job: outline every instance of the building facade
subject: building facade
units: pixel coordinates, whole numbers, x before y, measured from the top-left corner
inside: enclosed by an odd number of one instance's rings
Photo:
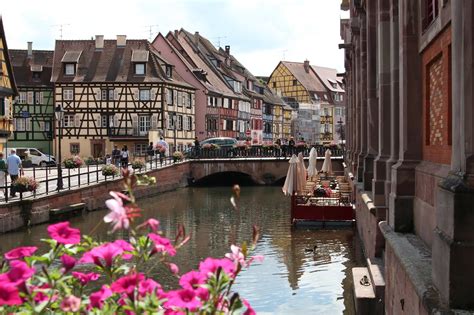
[[[32,42],[28,42],[28,46],[26,50],[10,50],[10,55],[19,93],[18,97],[15,100],[13,108],[13,119],[14,131],[12,136],[9,141],[9,147],[25,147],[36,148],[45,153],[53,154],[54,99],[54,87],[51,80],[53,57],[54,51],[40,50],[32,50]]]
[[[103,36],[98,35],[95,40],[58,40],[55,47],[52,78],[55,88],[55,105],[61,105],[65,112],[61,138],[63,158],[75,154],[86,157],[90,156],[99,157],[111,152],[115,144],[120,148],[126,145],[132,154],[141,155],[145,153],[149,140],[149,130],[155,130],[164,137],[172,148],[175,142],[182,147],[194,139],[194,88],[185,82],[174,72],[171,64],[165,61],[150,45],[147,40],[127,40],[125,35],[119,35],[116,40],[104,40]]]
[[[14,76],[13,68],[11,65],[7,43],[2,18],[0,15],[0,151],[4,151],[7,145],[7,141],[13,131],[12,116],[12,106],[13,100],[18,94]]]
[[[385,1],[342,1],[342,8],[350,11],[350,20],[341,20],[341,32],[344,42],[339,46],[345,50],[345,80],[348,93],[347,144],[346,158],[347,174],[353,178],[358,228],[370,264],[382,264],[384,288],[376,292],[380,314],[425,314],[458,312],[474,309],[474,274],[468,261],[474,261],[473,233],[474,169],[474,68],[474,1],[436,0],[410,1],[395,0]]]

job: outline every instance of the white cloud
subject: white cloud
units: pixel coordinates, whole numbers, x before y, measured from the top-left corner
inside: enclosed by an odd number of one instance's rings
[[[37,1],[29,0],[18,0],[2,3],[2,12],[9,48],[26,48],[26,41],[34,41],[34,49],[53,49],[55,39],[59,39],[59,25],[63,24],[63,39],[88,39],[97,34],[103,34],[107,38],[114,38],[118,34],[124,34],[131,38],[148,38],[150,24],[155,36],[156,31],[166,32],[183,27],[191,32],[197,31],[217,45],[218,36],[222,46],[229,44],[232,52],[254,75],[269,75],[285,54],[285,60],[298,61],[309,59],[312,64],[333,67],[343,71],[343,55],[336,45],[341,42],[339,34],[340,1],[334,0],[166,0],[128,0],[101,0],[62,1],[48,0]]]

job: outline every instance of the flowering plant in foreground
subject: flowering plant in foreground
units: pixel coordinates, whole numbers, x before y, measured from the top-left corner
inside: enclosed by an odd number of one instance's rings
[[[73,156],[75,157],[71,157],[64,160],[64,167],[69,169],[81,167],[84,163],[82,159],[78,156]]]
[[[115,176],[119,174],[119,170],[115,165],[111,164],[109,165],[104,165],[101,170],[103,176]]]
[[[13,186],[14,185],[17,191],[22,192],[31,191],[29,192],[35,191],[38,187],[39,185],[37,181],[32,177],[22,176],[24,177],[20,177],[14,182]]]
[[[245,243],[240,247],[232,244],[230,252],[220,259],[208,258],[199,263],[198,269],[179,275],[179,267],[168,261],[169,257],[177,255],[179,250],[189,239],[183,226],[179,226],[174,241],[166,238],[160,230],[159,220],[149,219],[143,222],[137,222],[142,212],[136,203],[133,191],[134,186],[155,183],[154,178],[136,176],[126,169],[124,175],[124,188],[126,193],[118,192],[110,192],[112,198],[105,202],[110,211],[104,218],[104,222],[111,224],[111,233],[119,232],[127,238],[106,242],[99,242],[91,236],[81,235],[81,231],[71,226],[69,222],[62,222],[51,225],[47,228],[50,238],[43,240],[51,248],[46,253],[38,254],[38,248],[33,246],[16,248],[5,253],[0,272],[0,314],[64,314],[68,313],[85,314],[255,314],[248,302],[232,291],[232,286],[237,276],[243,268],[247,268],[254,260],[262,257],[250,257],[248,248]],[[179,278],[179,288],[167,291],[159,284],[159,279],[150,277],[151,270],[158,263],[164,264],[172,275]],[[258,232],[255,226],[251,249],[255,246],[258,236]]]

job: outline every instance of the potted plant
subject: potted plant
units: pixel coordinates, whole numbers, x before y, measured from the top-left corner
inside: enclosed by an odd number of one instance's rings
[[[14,182],[13,186],[14,186],[16,191],[21,192],[25,192],[29,191],[30,192],[34,191],[38,188],[39,184],[38,183],[34,178],[25,176],[19,178]]]
[[[115,165],[111,164],[110,164],[102,167],[102,175],[105,176],[114,176],[119,174],[119,170]]]
[[[183,160],[184,156],[182,152],[181,151],[177,151],[173,153],[173,160],[175,163],[180,161]]]
[[[73,156],[75,157],[71,157],[64,160],[64,167],[70,169],[81,167],[84,163],[82,159],[78,156]]]
[[[142,159],[136,159],[131,163],[132,169],[141,169],[145,167],[145,161]]]

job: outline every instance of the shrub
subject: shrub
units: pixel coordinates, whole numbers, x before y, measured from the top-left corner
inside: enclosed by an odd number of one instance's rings
[[[142,159],[136,159],[131,163],[132,169],[141,169],[145,167],[145,161]]]
[[[181,151],[177,151],[173,153],[173,161],[176,162],[183,160],[184,156],[182,152]]]
[[[74,156],[64,160],[64,164],[65,168],[71,169],[81,167],[84,163],[82,159],[78,156]]]
[[[23,176],[24,177],[19,177],[14,183],[13,185],[18,192],[25,192],[30,191],[30,192],[34,191],[38,188],[39,184],[35,179],[31,177]]]
[[[102,167],[102,175],[105,176],[114,176],[119,174],[119,170],[115,165],[111,164],[110,165],[106,165]]]

